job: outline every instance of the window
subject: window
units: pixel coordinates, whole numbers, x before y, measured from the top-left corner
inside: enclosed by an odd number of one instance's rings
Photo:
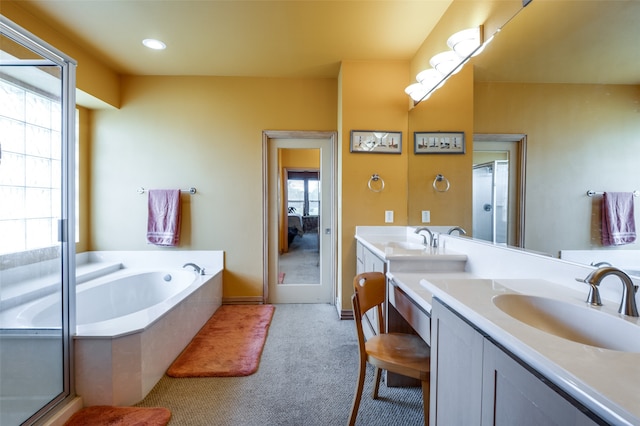
[[[38,90],[7,79],[0,79],[0,246],[0,254],[14,253],[57,245],[58,239],[58,222],[61,210],[61,177],[62,173],[61,148],[61,126],[62,117],[60,100]]]
[[[289,211],[293,208],[295,212],[304,216],[315,216],[319,215],[320,199],[319,174],[316,170],[312,172],[289,172],[287,184],[288,205]]]

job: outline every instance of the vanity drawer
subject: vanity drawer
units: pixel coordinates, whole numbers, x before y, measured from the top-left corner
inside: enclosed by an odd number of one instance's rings
[[[389,302],[424,341],[430,345],[431,341],[431,319],[429,314],[411,300],[402,289],[390,282],[389,289]]]

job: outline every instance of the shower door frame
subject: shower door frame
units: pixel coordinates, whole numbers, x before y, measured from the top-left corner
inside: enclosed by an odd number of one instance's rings
[[[4,66],[56,66],[60,68],[61,101],[61,206],[58,227],[60,254],[61,293],[62,301],[61,311],[63,361],[62,368],[62,391],[29,417],[23,424],[27,425],[42,421],[54,414],[56,410],[72,400],[75,396],[73,365],[73,349],[72,330],[75,330],[75,163],[75,109],[76,101],[75,92],[77,62],[70,57],[6,18],[0,15],[0,35],[37,54],[44,59],[7,61],[0,62]]]

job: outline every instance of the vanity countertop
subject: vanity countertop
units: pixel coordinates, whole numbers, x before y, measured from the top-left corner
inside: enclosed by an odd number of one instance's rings
[[[396,259],[408,261],[415,260],[428,261],[430,260],[464,262],[468,257],[464,254],[446,249],[445,244],[440,244],[439,247],[431,247],[425,246],[422,242],[422,237],[414,232],[415,228],[402,226],[365,226],[363,227],[356,227],[356,233],[355,238],[380,258],[386,260]],[[430,227],[431,231],[436,233],[443,232],[451,228],[449,225],[445,227]]]
[[[448,274],[407,273],[388,273],[390,278],[427,312],[431,311],[432,297],[436,297],[468,320],[499,344],[549,379],[556,385],[611,424],[640,425],[640,353],[605,349],[576,342],[542,331],[514,318],[496,306],[494,297],[506,294],[523,294],[551,299],[575,305],[580,309],[595,309],[613,317],[614,321],[626,322],[625,327],[640,327],[640,319],[624,317],[616,312],[617,303],[610,301],[600,308],[588,307],[584,302],[585,294],[541,279],[486,279],[475,277],[468,273]]]

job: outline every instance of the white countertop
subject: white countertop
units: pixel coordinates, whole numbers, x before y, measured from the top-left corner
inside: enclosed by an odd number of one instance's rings
[[[603,349],[567,340],[539,330],[513,318],[498,308],[492,301],[494,296],[509,293],[519,293],[551,298],[586,307],[583,294],[543,280],[515,279],[486,279],[457,276],[452,274],[423,276],[416,284],[419,274],[397,274],[392,276],[425,309],[431,307],[431,295],[439,299],[463,316],[498,343],[538,371],[555,384],[607,421],[616,424],[640,425],[640,353],[632,353]],[[617,304],[608,303],[604,307],[594,308],[635,325],[640,326],[640,319],[620,316],[616,311]]]
[[[413,232],[414,228],[406,227],[388,226],[390,227],[356,227],[356,233],[355,238],[382,259],[387,260],[395,259],[406,260],[416,260],[429,261],[433,260],[442,261],[466,261],[467,255],[455,251],[449,250],[442,244],[435,248],[423,245],[421,236]],[[448,229],[451,227],[434,227],[433,230],[437,233],[439,228]]]

